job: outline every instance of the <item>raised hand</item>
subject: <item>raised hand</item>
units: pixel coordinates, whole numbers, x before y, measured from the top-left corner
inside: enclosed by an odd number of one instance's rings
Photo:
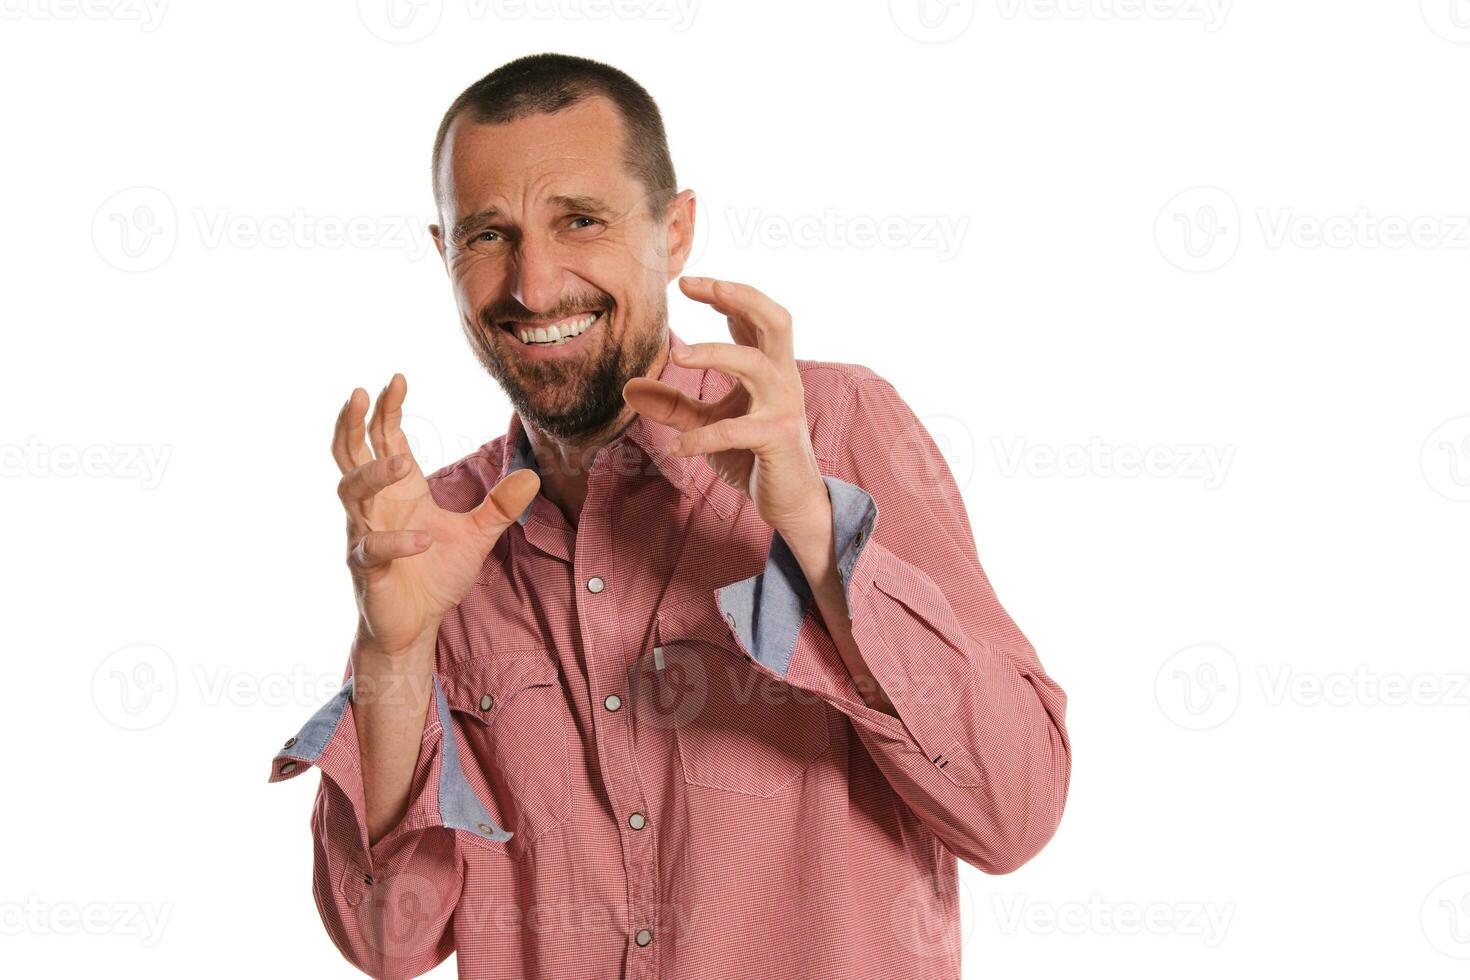
[[[342,476],[338,491],[346,513],[348,561],[360,614],[358,642],[388,656],[432,648],[442,616],[463,600],[500,533],[523,511],[539,490],[539,477],[529,469],[517,471],[496,485],[481,504],[465,514],[439,508],[401,430],[401,417],[408,383],[396,373],[380,394],[368,421],[368,392],[355,388],[338,415],[331,447]]]
[[[789,539],[830,540],[830,503],[810,439],[800,373],[795,361],[790,313],[761,292],[747,285],[686,276],[679,281],[685,295],[725,314],[734,343],[698,343],[674,356],[680,366],[713,368],[734,377],[736,384],[719,402],[701,402],[662,382],[646,378],[631,379],[624,388],[625,401],[638,412],[680,431],[669,452],[679,456],[703,454],[720,478],[748,494],[764,521]]]

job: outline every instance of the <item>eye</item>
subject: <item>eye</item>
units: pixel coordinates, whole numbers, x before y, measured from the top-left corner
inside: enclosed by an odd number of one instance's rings
[[[578,230],[602,224],[596,219],[585,216],[579,215],[571,218],[570,221],[573,228]]]
[[[474,242],[490,242],[499,241],[500,237],[498,233],[492,230],[485,230],[474,234],[469,241]]]

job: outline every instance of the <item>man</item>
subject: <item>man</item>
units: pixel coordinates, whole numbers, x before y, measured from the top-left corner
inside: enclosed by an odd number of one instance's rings
[[[395,374],[368,415],[368,393],[357,388],[340,411],[333,443],[360,617],[345,686],[273,759],[272,781],[322,770],[313,821],[316,901],[330,935],[347,959],[374,977],[415,977],[457,951],[460,977],[958,978],[960,970],[956,856],[992,874],[1016,869],[1051,839],[1064,806],[1070,763],[1062,693],[999,603],[979,565],[960,493],[933,442],[888,381],[860,365],[794,359],[791,317],[752,286],[680,277],[683,295],[725,314],[734,343],[685,344],[668,328],[666,291],[688,258],[696,211],[691,191],[677,192],[661,119],[649,95],[622,72],[586,59],[541,54],[505,65],[466,90],[446,112],[433,155],[439,245],[471,348],[516,407],[505,436],[425,478],[399,429],[407,382]]]

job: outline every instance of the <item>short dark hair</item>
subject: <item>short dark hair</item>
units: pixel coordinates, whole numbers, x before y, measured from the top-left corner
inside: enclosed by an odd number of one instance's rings
[[[675,194],[676,179],[661,115],[655,102],[645,89],[624,72],[595,60],[555,53],[529,55],[504,64],[471,85],[455,99],[440,122],[432,154],[432,178],[435,201],[439,200],[441,159],[448,130],[455,119],[467,111],[477,124],[503,124],[532,115],[556,113],[595,95],[605,96],[615,104],[623,118],[626,134],[624,161],[630,173],[644,184],[649,212],[660,216]]]

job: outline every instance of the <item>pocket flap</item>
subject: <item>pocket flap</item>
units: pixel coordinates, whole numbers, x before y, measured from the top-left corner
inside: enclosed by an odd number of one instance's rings
[[[518,692],[537,686],[558,684],[560,667],[549,651],[533,651],[510,657],[501,656],[477,658],[455,665],[439,676],[450,709],[488,725],[513,699]]]

